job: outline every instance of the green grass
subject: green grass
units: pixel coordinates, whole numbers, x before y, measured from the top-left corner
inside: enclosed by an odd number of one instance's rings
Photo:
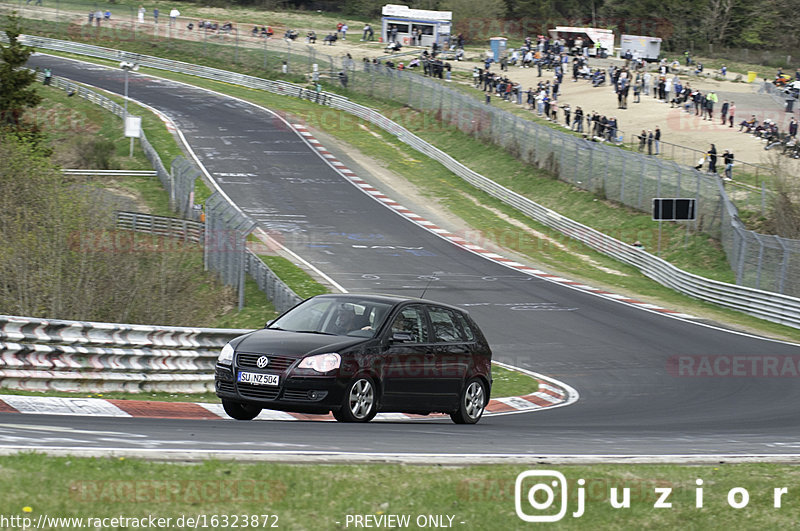
[[[330,292],[327,288],[314,280],[304,271],[287,259],[279,256],[267,255],[259,255],[263,262],[291,289],[299,296],[304,299],[317,295]]]
[[[263,328],[267,321],[275,318],[278,314],[271,302],[267,300],[266,295],[258,287],[255,281],[248,274],[245,278],[245,304],[241,312],[235,306],[221,315],[214,324],[215,327],[224,328],[233,328],[252,329]]]
[[[496,398],[514,396],[524,396],[538,391],[538,384],[536,380],[526,374],[516,371],[510,370],[493,364],[492,369],[492,376],[493,380],[491,394],[492,398]]]
[[[442,466],[364,465],[302,465],[224,461],[174,464],[115,458],[48,457],[32,453],[0,458],[3,516],[30,517],[35,522],[42,515],[66,517],[156,517],[173,519],[168,528],[176,528],[176,518],[204,515],[211,528],[211,515],[277,515],[277,525],[284,529],[345,529],[347,515],[409,515],[413,523],[419,515],[449,515],[456,529],[521,529],[531,524],[520,521],[515,512],[515,479],[525,471],[559,471],[566,477],[567,515],[557,526],[570,529],[737,529],[749,522],[761,529],[788,529],[796,527],[797,497],[793,494],[800,477],[798,466],[767,464],[746,464],[721,466],[635,465],[551,466],[543,465]],[[732,509],[727,496],[734,487],[747,489],[750,499],[746,509]],[[630,490],[630,508],[614,509],[610,504],[612,488]],[[578,479],[585,479],[585,512],[579,519],[571,516],[578,507]],[[653,508],[659,494],[656,489],[670,489],[670,508]],[[780,509],[773,506],[773,488],[788,488]],[[703,508],[696,508],[698,479],[703,480]],[[532,476],[521,485],[524,496],[537,481]],[[561,499],[559,495],[550,514],[557,512]],[[482,430],[480,425],[458,429],[469,431]],[[537,514],[527,503],[528,514]],[[73,529],[63,524],[56,528]]]

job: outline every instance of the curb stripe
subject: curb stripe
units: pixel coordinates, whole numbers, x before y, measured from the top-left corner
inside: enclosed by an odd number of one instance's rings
[[[215,419],[220,417],[207,409],[196,404],[188,402],[163,402],[109,399],[108,402],[116,406],[133,417],[160,418],[197,419]]]
[[[0,400],[0,412],[7,413],[19,413],[19,411],[6,403],[4,401]]]

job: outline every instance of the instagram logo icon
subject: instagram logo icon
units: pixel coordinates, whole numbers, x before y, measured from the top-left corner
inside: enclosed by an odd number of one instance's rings
[[[515,487],[515,507],[517,516],[525,522],[555,522],[561,520],[567,512],[567,484],[565,476],[560,472],[548,470],[534,471],[521,472],[516,478]],[[558,497],[559,503],[554,505]],[[554,511],[557,507],[558,513]]]

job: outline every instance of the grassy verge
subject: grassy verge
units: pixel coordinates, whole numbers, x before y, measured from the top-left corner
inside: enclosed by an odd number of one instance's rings
[[[497,398],[513,396],[524,396],[538,391],[539,386],[537,381],[528,375],[515,371],[506,369],[496,365],[492,365],[492,376],[493,380],[491,394],[492,398]]]
[[[270,255],[258,255],[266,265],[285,283],[299,296],[303,299],[328,292],[327,288],[316,281],[286,258]]]
[[[38,397],[98,398],[106,399],[139,400],[170,402],[206,402],[217,403],[219,400],[213,392],[197,393],[144,392],[140,393],[120,392],[89,393],[62,391],[49,391],[43,392],[0,388],[0,395],[16,395]],[[492,372],[494,381],[492,391],[492,398],[528,395],[538,390],[538,384],[536,380],[525,374],[493,365]],[[263,321],[257,328],[263,327]]]
[[[530,477],[521,484],[526,514],[555,514],[563,502],[569,510],[558,526],[569,529],[677,528],[715,529],[738,528],[745,522],[757,522],[760,528],[785,529],[796,526],[797,502],[791,491],[800,478],[800,467],[764,464],[718,466],[624,465],[564,466],[550,467],[515,465],[457,467],[382,465],[300,465],[265,463],[252,464],[214,461],[197,464],[172,464],[145,462],[133,459],[94,459],[26,454],[0,458],[0,484],[4,492],[4,517],[15,516],[37,520],[42,514],[51,517],[101,518],[108,517],[143,517],[172,518],[171,529],[192,528],[185,518],[205,518],[209,527],[224,527],[221,515],[236,516],[256,515],[259,529],[273,524],[286,529],[341,529],[354,526],[353,516],[376,518],[407,515],[413,528],[423,527],[417,518],[440,517],[451,527],[467,529],[516,529],[526,525],[515,512],[515,482],[517,475],[530,470],[545,473],[553,468],[567,478],[564,499],[558,486],[550,510],[539,513],[527,502],[527,494],[540,478]],[[735,510],[729,501],[729,491],[739,488],[748,490],[748,506]],[[629,508],[611,508],[613,487],[621,500],[625,489],[629,489]],[[584,479],[585,514],[573,517],[578,508],[578,479]],[[668,508],[654,508],[661,492],[655,489],[669,489]],[[774,489],[789,488],[780,508],[774,507]],[[697,479],[703,480],[702,506],[698,509]],[[51,528],[73,529],[64,523]],[[539,492],[538,502],[544,502],[544,492]],[[734,503],[742,498],[734,491]]]

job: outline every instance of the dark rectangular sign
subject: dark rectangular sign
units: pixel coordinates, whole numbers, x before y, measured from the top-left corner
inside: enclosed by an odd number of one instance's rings
[[[696,220],[696,199],[692,198],[653,198],[653,220],[667,221]]]

